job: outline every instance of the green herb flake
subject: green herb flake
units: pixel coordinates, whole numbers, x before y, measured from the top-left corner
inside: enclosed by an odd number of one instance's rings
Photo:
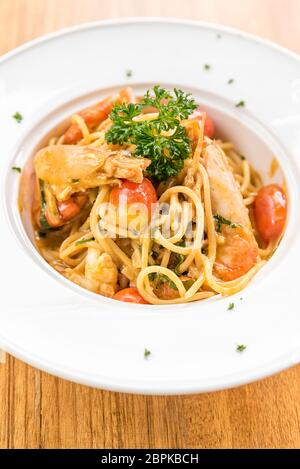
[[[12,117],[19,123],[21,123],[23,119],[23,116],[18,112],[16,112]]]
[[[157,287],[160,285],[165,283],[175,290],[177,290],[177,287],[173,281],[167,276],[166,275],[154,272],[148,275],[149,279],[151,282],[155,282],[155,286]]]
[[[229,303],[227,310],[229,311],[234,309],[235,305],[232,301],[231,303]]]
[[[147,359],[149,359],[147,358],[151,355],[151,351],[146,348],[144,350],[144,358]]]
[[[75,246],[81,245],[83,244],[94,240],[94,237],[89,237],[91,238],[81,239],[77,241],[76,240]]]
[[[244,352],[246,350],[247,346],[243,344],[238,344],[236,347],[236,351],[240,353]]]
[[[47,220],[46,215],[47,207],[45,195],[44,184],[43,180],[39,179],[39,188],[41,200],[40,220],[41,231],[49,230],[51,228]]]
[[[128,78],[132,77],[133,73],[131,69],[127,69],[126,72],[126,77]]]
[[[184,255],[180,254],[178,254],[178,262],[175,267],[174,270],[175,274],[179,276],[181,274],[180,269],[180,267],[185,258]]]
[[[193,279],[189,279],[191,280],[187,280],[183,281],[183,284],[186,291],[190,289],[191,287],[195,282]]]
[[[232,78],[230,78],[227,83],[229,84],[229,85],[234,83],[236,81]]]
[[[216,230],[219,234],[221,231],[221,225],[226,225],[232,228],[236,228],[240,226],[240,225],[233,222],[229,220],[218,214],[214,215],[214,217],[216,223]]]
[[[236,108],[243,107],[245,107],[245,103],[246,104],[244,100],[242,100],[237,103],[235,105]]]
[[[16,166],[13,166],[11,169],[16,172],[21,173],[21,168]]]
[[[175,290],[177,290],[177,287],[173,281],[167,276],[163,274],[158,273],[156,276],[156,278],[157,282],[161,284],[165,283],[169,285],[169,286]]]
[[[244,160],[242,161],[246,160],[246,157],[242,155],[240,155],[241,160]]]
[[[147,92],[139,103],[130,103],[116,104],[113,108],[109,116],[112,122],[112,125],[105,135],[105,139],[109,143],[121,145],[125,143],[135,145],[134,156],[139,157],[149,158],[151,163],[147,170],[147,175],[158,181],[163,181],[172,176],[176,176],[180,172],[183,167],[184,160],[190,156],[191,152],[191,143],[185,128],[180,124],[180,120],[187,118],[197,106],[191,95],[175,88],[172,93],[156,85],[152,90],[148,90]],[[139,121],[134,119],[138,116],[148,107],[153,107],[157,110],[158,114],[157,118],[147,121]],[[170,135],[165,135],[170,131]]]
[[[205,68],[203,69],[207,71],[211,69],[211,65],[209,64],[204,64],[203,68]]]

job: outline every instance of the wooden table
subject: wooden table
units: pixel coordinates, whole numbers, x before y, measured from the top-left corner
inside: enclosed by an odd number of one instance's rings
[[[0,448],[51,448],[55,447],[96,448],[127,448],[174,448],[195,447],[199,448],[282,447],[296,448],[300,446],[300,366],[295,367],[276,376],[257,383],[217,393],[189,396],[167,397],[149,397],[106,392],[71,383],[36,370],[7,355],[5,364],[0,365]],[[217,22],[236,27],[268,38],[300,53],[300,0],[153,0],[0,0],[0,54],[4,53],[27,40],[60,28],[81,22],[112,17],[146,15],[183,17]]]

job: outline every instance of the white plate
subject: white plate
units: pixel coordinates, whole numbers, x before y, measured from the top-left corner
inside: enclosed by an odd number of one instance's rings
[[[0,345],[14,355],[44,370],[68,379],[107,389],[155,394],[209,391],[237,385],[261,378],[298,362],[300,355],[299,270],[300,253],[299,222],[300,100],[300,63],[297,56],[274,45],[243,33],[222,27],[192,22],[149,18],[118,20],[91,24],[65,30],[25,45],[0,59],[0,88],[1,220],[1,248]],[[52,270],[36,252],[21,223],[17,208],[18,175],[10,170],[12,165],[22,166],[44,134],[74,111],[124,83],[132,84],[138,91],[156,83],[176,85],[193,92],[216,120],[218,130],[233,141],[266,176],[273,153],[280,160],[287,183],[290,199],[288,227],[283,240],[274,256],[243,292],[231,298],[218,298],[181,306],[157,307],[124,304],[90,293],[71,283]],[[25,116],[20,125],[11,117],[17,110]],[[247,344],[247,350],[240,355],[235,349],[238,343]],[[145,346],[153,352],[147,361],[143,356]],[[233,106],[240,100],[246,100],[246,109]],[[235,302],[235,310],[227,311],[228,302]],[[133,69],[132,78],[126,78],[126,69]],[[203,68],[205,63],[211,64],[210,71]],[[236,80],[231,86],[226,82],[231,78]]]

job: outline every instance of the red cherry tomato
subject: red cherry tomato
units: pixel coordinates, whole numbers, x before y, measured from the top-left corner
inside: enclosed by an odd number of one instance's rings
[[[204,128],[204,135],[210,138],[213,138],[215,133],[215,126],[213,121],[206,113],[206,118]],[[201,121],[203,117],[204,112],[199,108],[198,108],[189,116],[189,120],[190,119]]]
[[[256,227],[259,234],[263,241],[267,243],[278,239],[282,233],[285,225],[287,214],[287,199],[284,191],[278,184],[271,184],[260,189],[257,195],[254,205],[254,215]]]
[[[63,222],[69,221],[70,220],[74,217],[80,212],[80,208],[78,204],[71,198],[67,200],[59,202],[58,203],[57,205],[60,216]]]
[[[120,301],[133,303],[142,304],[149,304],[140,294],[137,289],[133,287],[129,287],[121,290],[116,293],[112,298]]]
[[[67,222],[73,218],[79,213],[81,209],[86,203],[88,199],[88,198],[87,194],[83,193],[78,193],[73,196],[67,200],[58,202],[57,205],[60,216],[63,222]]]
[[[151,205],[157,202],[157,195],[155,189],[150,180],[144,178],[142,183],[134,183],[127,180],[123,180],[121,186],[113,188],[111,192],[110,198],[110,202],[116,206],[121,205],[126,203],[129,206],[135,203],[139,203],[146,206],[149,217],[150,219],[151,213]]]

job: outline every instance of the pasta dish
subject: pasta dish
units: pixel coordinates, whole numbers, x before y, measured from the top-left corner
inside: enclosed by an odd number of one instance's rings
[[[194,100],[192,96],[176,88],[171,92],[156,85],[143,96],[135,96],[131,89],[127,88],[74,115],[63,133],[50,139],[48,145],[37,152],[34,158],[31,179],[31,217],[37,246],[44,259],[55,269],[71,281],[93,292],[122,301],[157,305],[182,303],[205,299],[217,294],[231,295],[243,289],[274,252],[283,234],[287,213],[287,199],[284,189],[277,184],[263,185],[262,178],[245,157],[236,150],[233,143],[219,139],[213,121]]]

